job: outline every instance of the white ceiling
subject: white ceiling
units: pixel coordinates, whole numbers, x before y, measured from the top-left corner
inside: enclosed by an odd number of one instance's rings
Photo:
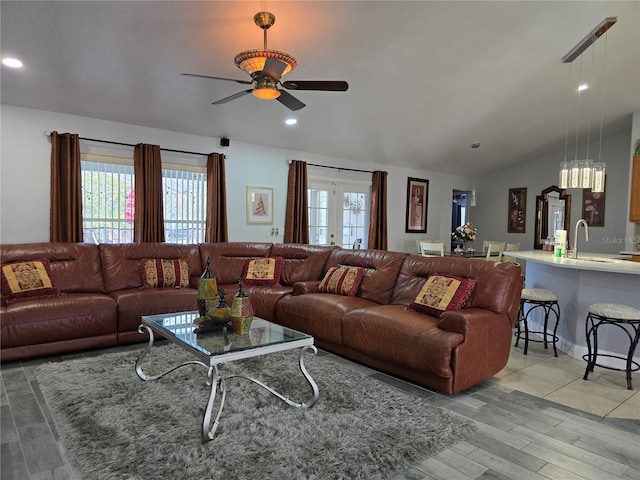
[[[18,55],[26,66],[17,72],[2,68],[1,89],[2,103],[172,130],[339,157],[446,172],[459,172],[461,164],[472,162],[470,143],[481,142],[476,164],[484,173],[564,149],[568,116],[571,141],[574,145],[577,124],[584,140],[589,122],[591,139],[599,135],[600,106],[603,101],[605,134],[628,127],[631,113],[640,110],[640,2],[575,1],[528,2],[330,1],[134,2],[13,2],[1,1],[1,55]],[[275,13],[276,23],[269,31],[269,48],[288,52],[298,60],[298,68],[286,76],[285,80],[348,80],[348,92],[291,92],[308,106],[294,114],[300,123],[292,129],[282,123],[291,113],[277,101],[261,101],[250,95],[216,107],[210,103],[247,88],[231,82],[183,77],[181,71],[247,80],[248,76],[232,63],[236,52],[262,47],[262,32],[253,22],[254,13],[265,10]],[[576,96],[570,98],[570,67],[560,59],[605,18],[614,16],[619,20],[607,34],[606,78],[601,74],[605,41],[602,37],[583,57],[582,79],[596,74],[599,87],[581,98],[581,116],[575,116]],[[574,82],[578,82],[580,60],[570,66]]]

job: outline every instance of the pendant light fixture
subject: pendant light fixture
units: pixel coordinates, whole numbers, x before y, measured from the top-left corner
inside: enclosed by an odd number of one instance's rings
[[[478,148],[480,147],[480,143],[476,141],[469,146],[475,150],[474,159],[474,164],[473,169],[474,167],[473,187],[469,195],[469,206],[475,207],[477,200],[476,179],[475,170],[477,166],[477,162]]]
[[[605,33],[617,22],[617,17],[609,17],[604,20],[563,58],[563,63],[570,63],[570,84],[571,82],[571,63],[580,57],[580,72],[577,93],[576,126],[576,135],[575,158],[571,162],[567,162],[567,156],[569,129],[569,110],[567,106],[567,117],[565,137],[565,156],[564,161],[560,163],[559,176],[559,187],[564,189],[569,188],[589,188],[594,192],[604,192],[606,165],[601,159],[604,97],[604,78],[606,71],[606,62],[607,42]],[[585,159],[579,161],[578,156],[579,122],[581,94],[587,87],[581,83],[583,59],[582,55],[595,41],[603,35],[605,36],[602,75],[600,83],[601,94],[600,117],[600,140],[598,161],[594,162],[589,158],[591,114],[591,108],[593,92],[588,95],[590,100],[587,133],[587,149]],[[592,74],[595,66],[595,50],[592,49]],[[573,87],[570,87],[570,96],[573,95]]]

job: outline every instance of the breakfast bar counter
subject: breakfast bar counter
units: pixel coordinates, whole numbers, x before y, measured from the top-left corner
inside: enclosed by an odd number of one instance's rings
[[[558,334],[558,349],[575,358],[580,358],[587,353],[585,330],[585,323],[589,306],[596,303],[618,303],[640,309],[640,262],[627,260],[621,255],[579,252],[578,259],[563,257],[555,257],[552,252],[538,250],[509,252],[509,256],[514,258],[519,262],[526,262],[525,288],[546,288],[558,294],[561,313]],[[599,352],[626,356],[629,344],[628,339],[620,329],[608,329],[602,331],[599,337]],[[542,324],[542,319],[532,315],[533,325],[540,331]]]

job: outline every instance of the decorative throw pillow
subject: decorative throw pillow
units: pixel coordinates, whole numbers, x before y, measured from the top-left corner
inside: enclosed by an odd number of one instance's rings
[[[147,288],[166,287],[189,287],[189,275],[188,262],[183,259],[142,259],[140,266],[143,283],[143,287]]]
[[[466,303],[475,289],[476,284],[475,280],[450,275],[440,274],[433,274],[428,277],[427,280],[414,300],[408,305],[407,309],[438,316],[445,311],[450,310],[460,310]]]
[[[267,258],[259,258],[248,260],[245,264],[242,280],[243,285],[259,285],[280,286],[280,278],[284,262],[282,257],[269,257]]]
[[[317,292],[337,294],[347,296],[355,296],[356,293],[365,273],[366,269],[362,267],[348,267],[340,265],[332,267],[327,271],[323,279],[316,290]]]
[[[53,283],[51,274],[49,261],[45,258],[28,261],[2,264],[1,269],[1,282],[2,304],[6,304],[27,298],[54,296],[60,295],[60,291]]]

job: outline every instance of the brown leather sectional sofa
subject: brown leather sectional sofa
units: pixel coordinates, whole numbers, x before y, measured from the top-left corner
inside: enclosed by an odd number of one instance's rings
[[[430,388],[450,394],[463,390],[497,373],[507,362],[522,286],[522,278],[518,264],[449,257],[422,257],[405,253],[374,250],[353,250],[309,245],[229,242],[192,245],[150,243],[110,245],[48,243],[0,245],[2,263],[47,258],[50,262],[53,281],[65,295],[21,300],[0,307],[1,337],[0,359],[9,361],[142,341],[146,338],[137,331],[141,315],[197,310],[196,287],[208,256],[219,286],[225,288],[229,300],[234,295],[247,259],[278,256],[285,259],[279,286],[245,286],[258,316],[313,335],[317,346],[383,371],[398,375]],[[417,295],[427,276],[432,273],[449,274],[473,278],[478,284],[464,309],[444,312],[439,318],[405,309]],[[190,288],[142,288],[140,261],[147,258],[184,259],[189,263]],[[337,265],[365,267],[366,271],[356,295],[352,297],[316,292],[316,288],[329,268]]]

